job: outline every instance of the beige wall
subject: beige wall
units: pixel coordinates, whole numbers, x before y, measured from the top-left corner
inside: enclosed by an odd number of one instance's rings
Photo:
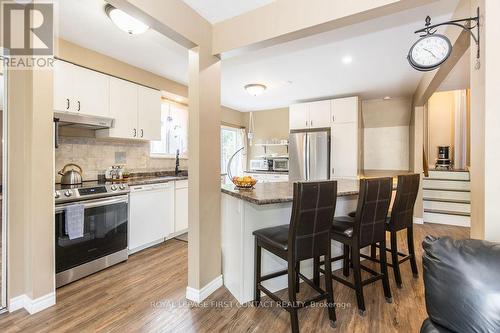
[[[184,97],[187,97],[187,87],[184,85],[157,75],[139,68],[130,65],[92,50],[82,47],[68,41],[61,39],[57,39],[57,52],[56,56],[66,61],[114,76],[160,90]]]
[[[438,152],[438,146],[451,146],[450,158],[453,158],[453,153],[455,138],[455,125],[454,121],[455,115],[455,91],[448,91],[446,92],[437,92],[432,95],[428,102],[428,140],[429,144],[428,153],[428,159],[429,167],[434,167]]]
[[[365,171],[374,170],[383,170],[406,171],[410,169],[409,162],[409,143],[411,108],[411,101],[406,98],[396,98],[389,100],[378,99],[362,101],[362,119],[364,139],[363,150],[364,160],[363,167]]]
[[[289,130],[289,108],[281,108],[279,109],[275,109],[253,112],[254,134],[253,143],[266,143],[266,141],[279,140],[288,140]],[[248,160],[255,158],[260,155],[264,155],[264,148],[259,146],[254,145],[249,147],[249,151]],[[285,147],[269,147],[266,153],[271,154],[286,155],[287,151]],[[249,123],[250,113],[245,113],[246,124],[247,130],[249,127]]]
[[[500,19],[500,2],[496,0],[472,0],[470,10],[471,15],[475,15],[476,6],[480,6],[482,23],[481,28],[481,67],[477,70],[473,67],[476,62],[475,52],[471,52],[471,182],[472,203],[471,226],[471,237],[500,242],[500,212],[498,208],[498,199],[500,195],[500,189],[498,185],[498,166],[500,162],[500,153],[498,147],[500,140],[500,115],[498,111],[498,94],[500,90],[500,51],[500,27],[498,23]]]
[[[237,127],[245,127],[246,125],[246,114],[242,112],[223,106],[221,106],[221,124],[223,125]]]

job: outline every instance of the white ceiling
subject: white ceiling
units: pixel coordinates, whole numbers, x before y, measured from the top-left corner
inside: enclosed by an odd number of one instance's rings
[[[182,0],[212,24],[229,19],[270,3],[275,0]]]
[[[449,19],[459,0],[440,0],[429,5],[355,25],[222,60],[222,104],[241,111],[261,110],[282,107],[301,101],[357,94],[364,99],[379,98],[384,96],[407,97],[412,95],[422,75],[407,64],[406,55],[410,46],[417,38],[413,31],[422,27],[426,16],[431,15],[434,23]],[[184,84],[188,84],[188,55],[187,50],[153,29],[139,36],[130,36],[114,26],[104,13],[105,2],[101,0],[56,0],[59,5],[59,36],[77,44]],[[184,0],[198,10],[210,20],[219,20],[239,14],[272,1],[268,0]],[[249,96],[243,88],[248,83],[264,83],[270,88],[262,95],[257,97]],[[352,64],[344,65],[340,60],[347,55],[352,56]],[[454,80],[463,80],[463,75],[450,76],[447,84],[453,84]]]
[[[380,98],[385,96],[400,97],[412,96],[422,75],[410,67],[406,58],[409,48],[418,37],[413,31],[422,27],[426,16],[431,15],[434,23],[449,20],[459,0],[442,0],[425,6],[317,35],[249,53],[222,61],[222,104],[241,111],[260,110],[283,107],[301,101],[348,95],[359,95],[364,99]],[[250,83],[261,83],[268,86],[268,90],[262,95],[255,97],[246,93],[243,87]],[[343,64],[341,59],[348,55],[354,60],[348,65]]]
[[[91,49],[135,66],[184,84],[188,84],[188,51],[184,48],[163,35],[151,29],[142,35],[131,36],[120,30],[109,20],[104,11],[105,2],[101,0],[55,0],[58,5],[59,17],[58,35],[62,38],[84,47]]]

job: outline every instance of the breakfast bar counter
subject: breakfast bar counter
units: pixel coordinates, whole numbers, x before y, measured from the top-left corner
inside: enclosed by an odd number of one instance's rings
[[[293,193],[293,184],[286,182],[280,183],[257,183],[254,190],[237,190],[233,184],[221,185],[221,223],[223,278],[225,286],[242,305],[254,299],[254,240],[253,231],[263,228],[278,226],[290,223]],[[352,180],[338,179],[338,195],[335,216],[345,215],[356,209],[359,189],[359,180]],[[262,254],[262,275],[286,269],[286,262],[264,250]],[[263,285],[273,292],[287,288],[287,276],[283,276],[263,282]],[[301,271],[306,276],[312,279],[312,260],[301,262]],[[342,246],[332,241],[332,257],[342,254]],[[333,269],[341,269],[341,261],[332,264]]]

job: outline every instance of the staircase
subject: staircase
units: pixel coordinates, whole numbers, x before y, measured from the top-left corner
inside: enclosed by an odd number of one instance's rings
[[[423,181],[423,188],[424,222],[461,226],[470,227],[471,200],[470,185],[470,177],[468,171],[453,171],[429,170],[429,177],[425,177]]]

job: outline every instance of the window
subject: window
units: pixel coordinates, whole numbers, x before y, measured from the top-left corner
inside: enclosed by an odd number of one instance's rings
[[[187,107],[173,102],[162,102],[161,111],[161,141],[151,141],[151,156],[156,157],[175,157],[178,149],[180,157],[187,158],[188,152],[188,112]]]
[[[232,155],[239,149],[245,146],[245,133],[244,129],[235,128],[223,126],[221,128],[221,174],[226,176],[227,172],[227,165]],[[244,150],[236,155],[232,160],[231,169],[231,174],[234,176],[238,175],[242,175],[245,168],[246,162],[246,151]],[[230,181],[225,176],[224,178],[224,182]]]

